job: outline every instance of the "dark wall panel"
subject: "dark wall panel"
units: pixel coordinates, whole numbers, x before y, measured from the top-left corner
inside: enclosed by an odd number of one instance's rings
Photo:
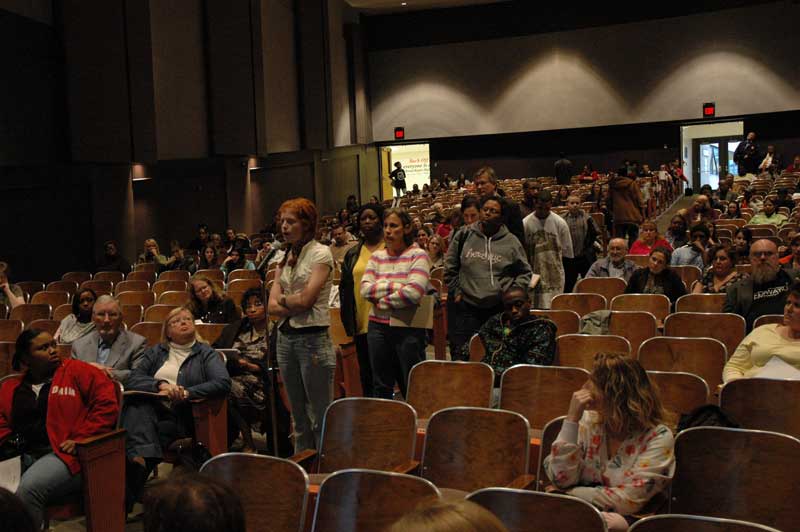
[[[270,158],[268,166],[250,172],[251,187],[254,204],[253,213],[253,227],[257,229],[270,225],[277,210],[283,201],[290,198],[299,197],[314,198],[314,173],[315,169],[313,155],[309,152],[300,152],[295,154],[285,156],[277,155]]]

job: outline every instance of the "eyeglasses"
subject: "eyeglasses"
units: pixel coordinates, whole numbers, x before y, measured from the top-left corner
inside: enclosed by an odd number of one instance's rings
[[[750,253],[751,257],[757,257],[759,258],[764,257],[768,258],[776,255],[776,253],[772,251],[752,251],[752,249]]]
[[[174,318],[168,322],[168,325],[173,325],[187,323],[193,323],[194,321],[195,320],[191,317],[187,316],[184,316],[180,317]]]

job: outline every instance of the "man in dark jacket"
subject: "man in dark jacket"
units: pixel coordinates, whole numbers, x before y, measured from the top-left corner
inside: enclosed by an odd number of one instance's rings
[[[554,167],[555,176],[559,184],[569,184],[573,175],[573,166],[571,161],[565,157],[565,153],[559,153],[559,159],[555,162]]]
[[[760,161],[758,145],[755,143],[756,135],[754,132],[749,132],[745,140],[738,145],[734,153],[734,161],[738,166],[738,170],[739,176],[743,176],[748,173],[757,174]]]

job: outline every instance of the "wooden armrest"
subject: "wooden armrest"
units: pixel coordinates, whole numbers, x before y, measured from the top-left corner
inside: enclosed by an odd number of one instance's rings
[[[392,469],[393,472],[401,473],[406,474],[416,474],[419,466],[420,462],[416,460],[410,460]]]
[[[227,439],[227,397],[209,397],[190,400],[195,428],[195,434],[197,441],[205,445],[212,457],[226,452],[228,448]]]
[[[308,449],[295,454],[288,459],[296,463],[305,469],[308,473],[312,473],[315,465],[316,465],[317,451],[312,449]]]
[[[516,478],[510,483],[505,487],[516,489],[532,489],[535,485],[536,479],[535,475],[525,474]]]
[[[86,438],[80,440],[76,440],[76,445],[79,447],[88,447],[98,445],[110,440],[120,438],[124,438],[126,431],[125,429],[117,429],[109,432]]]

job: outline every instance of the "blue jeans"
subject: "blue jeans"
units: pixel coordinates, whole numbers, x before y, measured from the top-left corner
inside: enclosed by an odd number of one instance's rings
[[[276,354],[283,382],[289,399],[294,425],[294,442],[295,452],[319,448],[323,420],[326,409],[332,401],[336,359],[332,341],[328,332],[304,334],[291,333],[287,334],[279,329],[277,340]]]
[[[34,462],[23,474],[16,494],[21,500],[33,518],[36,530],[39,530],[44,519],[47,505],[56,502],[73,493],[79,493],[82,488],[81,474],[72,475],[64,462],[53,453],[49,453]]]
[[[409,373],[414,365],[425,360],[426,334],[425,329],[398,327],[392,327],[386,324],[369,321],[367,337],[373,373],[374,396],[380,398],[393,399],[394,385],[397,381],[404,399],[407,395],[407,386]]]

